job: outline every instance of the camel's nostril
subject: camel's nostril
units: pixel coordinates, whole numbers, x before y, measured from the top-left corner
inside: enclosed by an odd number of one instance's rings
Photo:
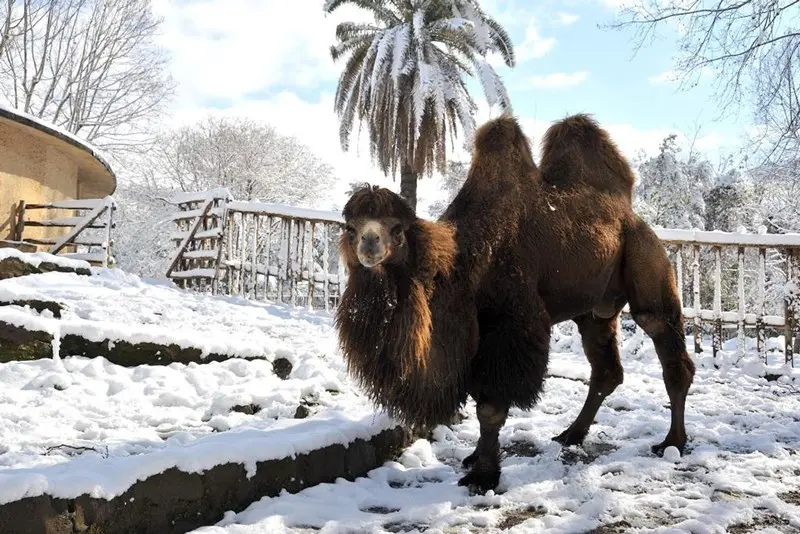
[[[363,234],[361,240],[366,243],[374,245],[380,241],[380,236],[376,234]]]

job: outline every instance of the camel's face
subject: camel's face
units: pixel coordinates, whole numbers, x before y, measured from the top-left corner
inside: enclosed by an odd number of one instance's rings
[[[391,217],[377,219],[371,218],[359,218],[347,221],[345,229],[349,242],[360,264],[367,268],[371,269],[386,263],[398,263],[404,261],[406,255],[407,243],[405,235],[406,225],[399,219]]]

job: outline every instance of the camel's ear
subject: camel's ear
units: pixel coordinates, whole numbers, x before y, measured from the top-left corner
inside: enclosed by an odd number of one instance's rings
[[[456,233],[455,226],[450,223],[439,221],[429,221],[418,218],[414,226],[416,231],[417,267],[421,276],[431,279],[438,274],[448,275],[451,271],[457,254]]]

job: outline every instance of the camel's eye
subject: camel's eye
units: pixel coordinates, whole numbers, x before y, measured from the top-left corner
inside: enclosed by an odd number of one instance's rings
[[[391,230],[391,234],[394,236],[399,236],[402,232],[403,229],[401,224],[397,224],[393,226]]]

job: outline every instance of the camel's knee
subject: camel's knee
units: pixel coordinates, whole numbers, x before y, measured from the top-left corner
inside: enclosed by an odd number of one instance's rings
[[[662,365],[665,385],[669,393],[685,393],[693,381],[695,373],[695,367],[694,363],[686,351],[685,338],[679,321],[664,314],[646,313],[634,313],[633,317],[636,322],[653,341],[657,354]]]
[[[590,379],[590,383],[596,387],[601,394],[608,395],[612,393],[617,387],[623,383],[624,377],[623,367],[617,361],[612,365],[601,368],[593,368]]]
[[[492,403],[486,402],[478,402],[476,411],[479,422],[482,427],[500,427],[504,424],[507,417],[508,410],[507,407]]]

